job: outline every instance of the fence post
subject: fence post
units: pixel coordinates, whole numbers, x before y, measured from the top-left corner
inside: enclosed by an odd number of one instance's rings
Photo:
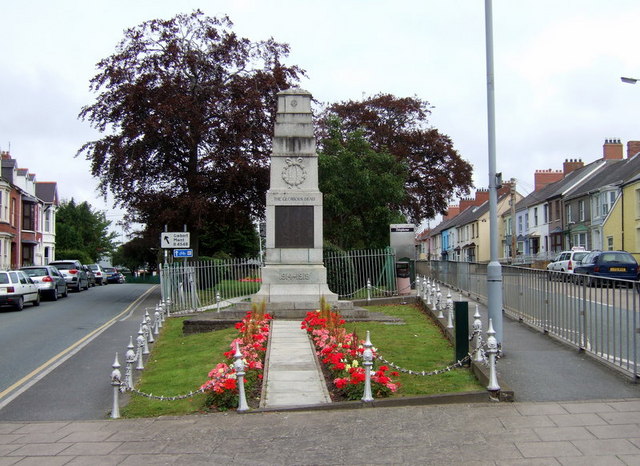
[[[370,402],[374,401],[372,394],[371,385],[371,369],[373,365],[373,357],[372,344],[370,340],[370,333],[371,332],[367,331],[366,336],[366,340],[363,345],[365,349],[363,353],[363,363],[365,370],[365,383],[363,396],[361,400],[364,402]]]
[[[111,374],[111,384],[113,388],[113,404],[111,414],[111,418],[116,419],[120,418],[119,403],[119,395],[121,383],[121,373],[119,369],[121,367],[118,360],[118,353],[116,352],[115,358],[112,366],[113,370]]]
[[[492,323],[492,319],[489,319],[489,327],[487,331],[488,338],[487,339],[487,348],[486,352],[489,358],[489,369],[490,373],[489,378],[489,385],[487,386],[487,390],[494,393],[500,390],[500,387],[497,380],[496,365],[496,356],[498,352],[498,348],[497,341],[495,337],[496,332],[493,328]]]
[[[239,404],[237,410],[239,412],[243,412],[249,409],[246,399],[244,383],[245,368],[243,358],[239,348],[239,344],[240,343],[236,342],[236,351],[234,355],[234,368],[236,372],[237,381],[239,392]]]

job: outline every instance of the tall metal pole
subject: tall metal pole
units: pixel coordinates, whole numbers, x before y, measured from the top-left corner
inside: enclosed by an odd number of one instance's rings
[[[485,0],[486,61],[487,75],[487,95],[488,129],[489,175],[490,237],[490,260],[487,271],[488,316],[492,320],[498,347],[501,348],[503,332],[502,311],[502,274],[501,265],[498,260],[498,231],[497,208],[497,186],[498,182],[496,174],[495,111],[494,93],[495,87],[494,79],[493,46],[492,5],[492,0]]]

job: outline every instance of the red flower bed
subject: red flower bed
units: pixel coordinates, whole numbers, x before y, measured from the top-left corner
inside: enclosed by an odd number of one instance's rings
[[[308,312],[301,325],[311,336],[316,347],[317,353],[321,361],[332,375],[332,383],[349,399],[354,400],[362,398],[364,390],[365,370],[361,363],[364,341],[358,339],[354,333],[348,333],[344,327],[345,322],[340,315],[327,309]],[[371,372],[372,392],[375,397],[385,397],[398,390],[399,384],[394,382],[387,373],[388,369],[386,366],[381,366]]]
[[[253,388],[257,386],[262,378],[263,365],[270,328],[269,321],[273,318],[268,314],[255,309],[247,313],[243,321],[234,324],[240,335],[230,343],[230,350],[224,353],[225,361],[217,364],[208,375],[209,379],[201,386],[209,395],[207,402],[210,406],[222,410],[238,407],[238,390],[233,362],[236,351],[236,344],[238,344],[245,364],[245,389],[247,393],[251,393]]]

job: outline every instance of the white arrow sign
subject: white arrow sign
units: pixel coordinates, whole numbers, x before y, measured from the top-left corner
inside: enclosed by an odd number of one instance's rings
[[[161,247],[164,248],[190,248],[190,232],[163,232],[160,237]]]

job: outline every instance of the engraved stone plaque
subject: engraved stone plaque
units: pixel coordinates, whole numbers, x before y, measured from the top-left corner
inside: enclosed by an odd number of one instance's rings
[[[314,206],[275,206],[275,248],[314,248]]]

